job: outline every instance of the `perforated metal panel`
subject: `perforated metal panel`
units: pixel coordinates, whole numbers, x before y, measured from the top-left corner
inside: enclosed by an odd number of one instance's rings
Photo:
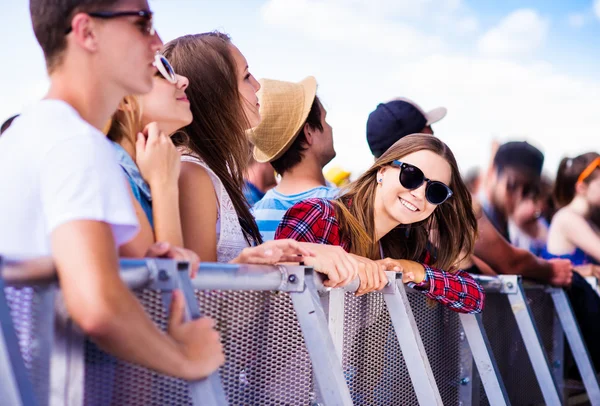
[[[221,370],[221,377],[230,405],[310,405],[316,398],[312,376],[311,364],[289,296],[282,293],[254,292],[204,291],[195,293],[201,307],[205,314],[215,319],[223,341],[227,362]],[[117,361],[98,350],[89,342],[86,346],[86,405],[190,405],[191,401],[184,381],[160,376],[142,368]],[[138,295],[146,310],[161,327],[165,327],[166,317],[159,292],[147,290]]]
[[[49,365],[42,352],[41,340],[48,340],[46,332],[40,331],[40,327],[45,323],[40,323],[43,309],[40,301],[39,290],[32,288],[15,288],[9,287],[4,290],[11,314],[18,340],[24,362],[33,385],[36,397],[42,405],[48,403],[49,389]]]
[[[374,293],[356,298],[352,293],[346,293],[345,304],[343,368],[352,397],[354,405],[414,405],[418,404],[417,400],[404,359],[401,352],[382,294]]]
[[[465,339],[457,312],[452,311],[437,303],[430,305],[422,294],[410,291],[408,295],[417,324],[440,394],[445,405],[459,405],[459,388],[462,379],[461,370],[461,344]]]
[[[158,406],[167,405],[191,405],[186,382],[182,380],[163,376],[141,367],[117,360],[100,350],[92,343],[87,341],[85,345],[85,391],[84,404],[97,406],[104,405]],[[137,296],[146,311],[157,325],[164,330],[166,326],[166,313],[162,303],[161,294],[157,291],[145,290],[142,292],[138,292]]]
[[[405,362],[392,326],[382,294],[374,293],[358,298],[348,292],[346,296],[346,304],[343,367],[352,396],[355,405],[417,405],[418,403]],[[440,305],[428,306],[422,294],[415,292],[408,292],[410,303],[444,404],[459,405],[460,365],[460,346],[461,333],[458,315]]]
[[[503,379],[510,400],[513,405],[534,405],[543,404],[544,400],[527,353],[506,295],[489,293],[486,296],[486,309],[483,313],[483,322],[501,375]],[[562,360],[562,354],[556,352],[563,348],[555,342],[556,330],[561,328],[556,322],[554,309],[550,295],[539,289],[525,290],[534,319],[542,340],[543,345],[552,368],[554,360]],[[480,386],[480,405],[489,405],[483,386]]]

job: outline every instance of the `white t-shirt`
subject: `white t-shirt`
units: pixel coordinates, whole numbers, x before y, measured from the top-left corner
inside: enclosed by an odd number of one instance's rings
[[[95,220],[107,223],[111,226],[117,247],[132,239],[138,231],[138,223],[122,171],[117,162],[114,150],[105,135],[83,120],[71,106],[64,102],[56,100],[43,100],[23,112],[0,138],[0,255],[21,256],[42,256],[51,254],[50,237],[53,230],[64,223],[76,220]]]

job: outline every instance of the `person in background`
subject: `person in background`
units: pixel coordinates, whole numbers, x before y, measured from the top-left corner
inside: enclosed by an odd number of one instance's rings
[[[481,185],[481,170],[478,168],[472,168],[464,174],[463,179],[468,188],[472,195],[477,195],[480,189]]]
[[[1,135],[10,127],[13,122],[19,115],[18,114],[8,118],[1,126],[0,129],[0,135]]]
[[[264,197],[265,193],[277,185],[277,183],[274,170],[270,164],[266,162],[257,162],[251,155],[250,160],[244,179],[244,195],[249,205],[252,206]]]
[[[253,208],[253,213],[260,231],[265,240],[273,240],[276,229],[286,211],[295,204],[303,200],[316,197],[331,198],[338,194],[338,189],[327,186],[322,170],[336,155],[333,143],[332,127],[327,123],[327,112],[316,95],[317,85],[315,77],[308,77],[298,83],[288,82],[266,79],[261,80],[261,90],[258,95],[261,107],[262,122],[248,134],[254,146],[254,158],[260,162],[269,162],[281,177],[279,184],[268,192]]]
[[[399,97],[385,103],[380,103],[374,111],[370,113],[367,122],[367,127],[366,132],[368,145],[374,157],[378,158],[389,148],[396,142],[405,136],[416,133],[422,133],[434,135],[434,131],[431,126],[445,117],[448,110],[444,107],[439,107],[427,112],[414,102],[407,98]]]
[[[519,201],[515,206],[513,212],[509,214],[508,223],[508,233],[511,244],[517,247],[525,249],[537,256],[541,256],[545,248],[548,234],[549,223],[544,214],[551,215],[550,210],[547,206],[547,202],[548,198],[551,194],[551,185],[546,181],[541,180],[539,187],[532,190]]]
[[[347,186],[351,181],[350,179],[351,173],[338,166],[334,166],[325,172],[325,177],[328,182],[335,187],[341,188]]]
[[[437,138],[426,134],[415,134],[403,138],[386,151],[369,169],[347,188],[345,193],[335,200],[311,199],[298,203],[288,210],[276,232],[276,238],[291,238],[302,241],[339,246],[350,253],[375,260],[394,263],[404,271],[404,281],[430,299],[437,300],[454,311],[468,313],[480,313],[484,305],[484,291],[469,274],[456,268],[456,264],[471,253],[474,245],[477,223],[472,207],[471,196],[461,179],[455,159],[449,148]],[[430,254],[428,248],[433,228],[435,227],[437,245],[435,255]],[[361,282],[359,293],[368,291]]]
[[[299,244],[294,241],[271,241],[261,245],[263,240],[243,194],[244,176],[249,154],[246,131],[258,125],[261,119],[257,94],[260,85],[249,71],[248,63],[238,48],[233,45],[228,35],[218,32],[182,36],[168,43],[162,51],[169,60],[177,73],[190,79],[190,84],[186,90],[194,120],[180,132],[171,137],[182,153],[181,173],[179,178],[180,212],[185,247],[199,254],[203,261],[230,262],[247,262],[249,256],[253,256],[255,262],[271,263],[276,251],[283,262],[298,262],[299,258],[308,266],[316,262],[320,264],[319,271],[327,275],[326,285],[330,287],[344,286],[358,276],[361,269],[359,262],[338,250],[326,249],[314,244]],[[372,265],[369,270],[382,273],[384,268]]]
[[[598,228],[590,221],[591,214],[600,209],[600,155],[594,152],[590,152],[573,158],[565,158],[561,161],[556,178],[554,192],[554,197],[559,209],[553,218],[550,226],[546,251],[544,256],[548,258],[569,258],[574,265],[600,264],[600,236]],[[598,267],[590,268],[596,271]],[[593,275],[599,275],[597,271]]]
[[[494,159],[494,163],[488,176],[482,202],[483,209],[494,226],[505,238],[511,238],[508,234],[508,214],[514,212],[525,196],[540,190],[542,168],[544,156],[538,149],[525,142],[510,142],[500,146]],[[542,255],[549,259],[544,262],[553,267],[553,277],[548,282],[544,280],[538,272],[539,267],[531,267],[521,274],[556,286],[564,286],[583,336],[589,350],[592,360],[596,367],[600,366],[600,347],[594,344],[600,340],[600,325],[596,322],[600,316],[600,298],[594,290],[578,272],[574,272],[574,265],[580,265],[570,261],[575,257],[556,255],[551,256]],[[564,270],[563,266],[568,266],[568,279],[557,280],[557,270]],[[572,180],[571,187],[564,188],[574,194],[574,187],[580,174],[569,173]],[[558,204],[564,203],[569,199],[564,196],[573,196],[573,194],[559,194]],[[494,245],[493,249],[500,252],[496,254],[500,259],[503,251],[498,245]],[[557,178],[556,185],[567,185],[563,180]],[[551,229],[548,233],[548,245],[551,241]],[[553,223],[557,220],[558,213],[553,217]],[[555,196],[557,190],[561,190],[559,186],[555,186]],[[511,274],[520,274],[512,269]],[[504,258],[502,262],[509,262]],[[482,230],[483,237],[487,238]],[[568,165],[563,161],[564,166]]]
[[[101,130],[127,94],[145,94],[152,89],[155,55],[162,45],[153,27],[152,14],[146,0],[30,0],[30,12],[34,33],[43,51],[51,86],[45,99],[28,107],[0,138],[0,172],[12,175],[0,177],[0,252],[4,255],[33,256],[51,256],[56,268],[64,304],[71,319],[90,339],[110,354],[161,373],[189,380],[204,378],[216,370],[225,360],[213,320],[206,318],[184,322],[185,300],[179,291],[174,291],[166,332],[160,331],[119,276],[118,247],[130,241],[139,231],[137,219],[125,181],[111,145]],[[151,245],[146,255],[178,257],[167,243]]]

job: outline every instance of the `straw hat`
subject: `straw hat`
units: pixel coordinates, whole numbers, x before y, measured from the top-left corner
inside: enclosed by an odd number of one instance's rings
[[[317,82],[314,77],[310,76],[297,83],[265,79],[259,80],[261,87],[258,93],[260,108],[261,121],[259,125],[248,132],[249,139],[254,145],[254,158],[259,162],[270,162],[276,160],[284,154],[299,134],[305,123],[316,95]]]

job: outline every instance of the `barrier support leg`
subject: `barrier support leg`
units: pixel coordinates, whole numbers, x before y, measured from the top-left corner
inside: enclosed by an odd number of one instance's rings
[[[352,406],[352,401],[349,390],[346,384],[341,365],[341,361],[337,355],[336,348],[329,333],[327,321],[314,281],[311,269],[306,269],[305,288],[303,292],[291,292],[290,295],[303,335],[306,346],[311,360],[319,394],[327,406]]]
[[[383,296],[410,376],[419,404],[426,406],[443,405],[441,397],[421,338],[410,305],[400,274],[392,272],[386,272],[391,283],[383,291]]]
[[[480,314],[475,315],[469,314],[459,314],[459,317],[479,374],[480,378],[485,390],[489,402],[491,406],[508,406],[510,403],[507,393],[492,352],[483,324],[482,319]]]
[[[600,389],[595,370],[590,360],[589,354],[576,321],[569,301],[563,289],[551,288],[550,292],[559,319],[575,360],[592,406],[600,406]]]
[[[545,352],[529,306],[524,291],[520,276],[514,275],[501,275],[500,277],[504,284],[508,299],[522,337],[538,383],[547,406],[561,406],[561,399],[549,365],[548,359]]]
[[[191,281],[189,277],[189,263],[183,262],[177,262],[166,260],[149,260],[148,267],[156,272],[156,278],[153,284],[153,288],[162,290],[163,305],[169,310],[172,297],[172,293],[174,289],[180,289],[184,295],[186,304],[186,320],[196,319],[202,316],[194,293],[194,289]],[[189,392],[192,400],[192,404],[196,406],[212,405],[226,405],[228,404],[218,370],[208,377],[194,382],[189,382]]]

